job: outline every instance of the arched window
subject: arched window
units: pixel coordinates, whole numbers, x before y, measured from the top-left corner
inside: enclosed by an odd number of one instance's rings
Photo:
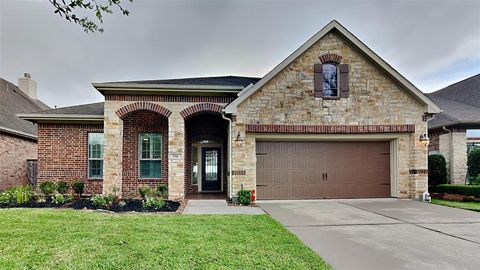
[[[328,62],[323,64],[323,96],[326,97],[337,97],[338,95],[338,87],[337,64],[332,62]]]

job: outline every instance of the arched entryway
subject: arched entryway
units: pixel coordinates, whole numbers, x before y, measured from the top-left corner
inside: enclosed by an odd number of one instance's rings
[[[138,197],[138,187],[141,185],[149,185],[153,187],[161,183],[168,184],[168,117],[172,112],[156,104],[144,102],[139,102],[122,107],[117,113],[123,121],[123,130],[122,134],[123,138],[122,153],[122,196],[133,197]]]
[[[197,111],[191,110],[192,113],[185,117],[185,137],[186,148],[185,163],[185,195],[189,195],[202,193],[207,194],[226,195],[227,190],[228,152],[228,122],[223,119],[219,111],[207,110],[201,110]]]

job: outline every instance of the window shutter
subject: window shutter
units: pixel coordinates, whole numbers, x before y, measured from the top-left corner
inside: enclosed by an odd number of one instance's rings
[[[314,95],[316,98],[323,97],[323,65],[321,64],[315,64],[314,67]]]
[[[347,64],[341,64],[339,65],[340,79],[340,97],[349,97],[349,65]]]

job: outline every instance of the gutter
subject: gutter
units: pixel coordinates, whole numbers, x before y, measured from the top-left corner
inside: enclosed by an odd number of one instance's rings
[[[35,141],[39,140],[38,139],[38,137],[34,135],[27,133],[19,131],[2,126],[0,126],[0,132],[4,132],[10,134],[28,139]]]
[[[229,165],[228,172],[228,179],[229,183],[228,188],[228,196],[231,200],[232,198],[232,184],[233,186],[232,178],[233,174],[232,176],[232,122],[230,118],[226,117],[225,113],[225,109],[223,109],[221,114],[223,119],[227,120],[229,123],[229,127],[228,146],[228,161]]]
[[[79,115],[65,114],[38,114],[32,113],[34,114],[16,114],[16,116],[20,118],[32,122],[36,123],[41,122],[103,122],[105,116],[101,115],[85,115],[77,114]]]

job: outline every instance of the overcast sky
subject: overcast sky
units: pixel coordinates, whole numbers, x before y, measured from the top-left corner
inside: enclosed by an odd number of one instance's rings
[[[102,101],[102,96],[91,86],[92,82],[172,78],[179,77],[224,75],[263,76],[330,21],[336,19],[424,92],[431,92],[470,76],[480,73],[480,1],[427,1],[423,2],[411,1],[382,2],[374,1],[334,1],[330,2],[298,1],[146,1],[134,0],[134,4],[128,4],[131,15],[127,17],[117,13],[106,18],[104,34],[85,34],[79,26],[65,21],[53,13],[53,8],[47,0],[32,1],[20,0],[0,0],[0,76],[16,84],[18,77],[28,71],[37,82],[39,98],[51,106],[63,106]]]

